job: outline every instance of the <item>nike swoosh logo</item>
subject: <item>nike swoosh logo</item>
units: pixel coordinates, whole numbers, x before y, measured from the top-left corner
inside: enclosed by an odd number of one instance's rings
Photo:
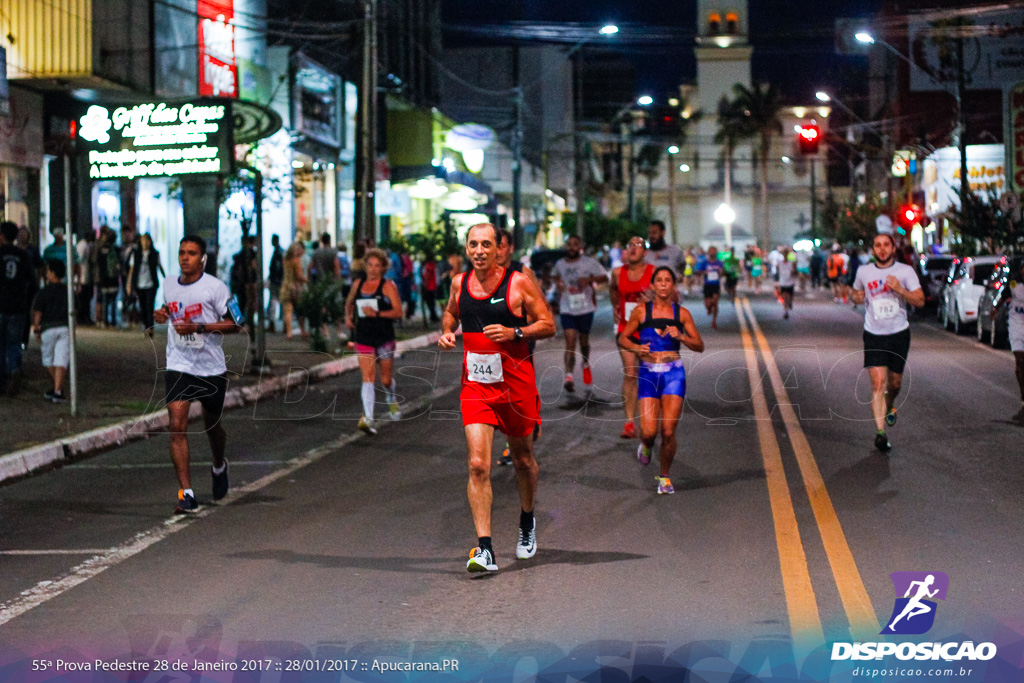
[[[496,299],[492,297],[490,300],[490,303],[495,304],[505,300],[504,298]]]

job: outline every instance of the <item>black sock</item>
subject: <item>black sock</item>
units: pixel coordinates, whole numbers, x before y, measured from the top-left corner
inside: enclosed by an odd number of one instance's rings
[[[520,528],[525,532],[529,532],[533,530],[534,520],[534,513],[521,510],[520,521]]]
[[[485,537],[478,537],[478,547],[482,550],[490,551],[493,556],[493,551],[491,543],[491,537],[487,536]]]

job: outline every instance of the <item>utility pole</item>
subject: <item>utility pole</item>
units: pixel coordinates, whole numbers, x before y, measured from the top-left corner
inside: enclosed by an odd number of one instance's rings
[[[68,266],[66,270],[68,313],[69,347],[69,364],[68,371],[70,395],[70,413],[72,417],[77,417],[77,363],[76,336],[75,277],[74,254],[72,244],[72,233],[71,170],[72,157],[69,153],[64,155],[64,187],[65,195],[64,199],[65,221],[65,261]]]
[[[377,103],[377,12],[378,0],[364,0],[364,36],[362,77],[359,102],[359,149],[357,154],[356,177],[356,195],[354,240],[376,236],[376,221],[374,199],[375,184]]]
[[[585,144],[580,127],[583,117],[583,56],[582,50],[577,54],[576,65],[576,117],[574,121],[575,134],[574,139],[575,163],[576,223],[576,235],[582,239],[584,234],[585,192],[586,188],[585,167]]]
[[[964,39],[962,34],[956,38],[957,52],[957,83],[956,98],[959,134],[957,143],[959,148],[960,164],[960,174],[961,208],[964,208],[967,195],[969,191],[969,183],[965,143],[967,134],[964,101],[963,95],[966,89],[966,74],[964,66]]]
[[[673,244],[678,244],[676,217],[675,175],[676,155],[670,153],[667,155],[668,165],[668,175],[669,193],[668,197],[669,203],[669,220]]]
[[[816,175],[815,171],[816,167],[816,156],[809,157],[810,167],[810,216],[812,231],[813,231],[816,224],[817,202],[816,189]],[[770,244],[767,248],[771,248]]]
[[[518,66],[519,58],[519,50],[518,45],[514,50],[516,83],[515,94],[515,108],[516,122],[512,138],[513,161],[512,165],[513,181],[513,202],[512,213],[514,222],[513,233],[516,245],[522,245],[523,227],[521,221],[522,195],[522,172],[523,112],[524,106],[522,89],[518,82],[519,72]]]

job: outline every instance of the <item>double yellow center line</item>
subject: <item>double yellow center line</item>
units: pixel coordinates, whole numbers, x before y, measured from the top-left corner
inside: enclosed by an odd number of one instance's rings
[[[851,636],[857,640],[877,637],[880,626],[811,449],[787,394],[782,378],[768,343],[758,324],[749,301],[744,296],[736,304],[766,476],[780,559],[780,564],[795,650],[805,653],[824,642],[821,620],[780,451],[766,398],[752,337],[756,338],[764,361],[780,413],[789,438],[849,625]]]

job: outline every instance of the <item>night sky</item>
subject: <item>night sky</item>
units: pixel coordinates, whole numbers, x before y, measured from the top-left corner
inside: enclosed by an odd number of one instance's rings
[[[443,0],[443,21],[446,27],[445,44],[452,46],[465,43],[480,44],[480,36],[472,36],[450,29],[458,25],[489,26],[520,22],[575,22],[599,25],[610,22],[631,26],[630,34],[643,34],[646,27],[661,29],[662,39],[625,46],[606,39],[601,43],[636,64],[638,93],[669,93],[679,84],[695,80],[696,66],[693,52],[696,8],[696,1],[580,0],[524,0],[517,2],[490,0]],[[812,101],[815,90],[825,87],[841,93],[862,90],[867,64],[865,57],[839,55],[835,53],[835,19],[841,17],[870,17],[882,4],[881,0],[750,0],[750,40],[754,47],[753,74],[755,80],[774,82],[792,103]]]

